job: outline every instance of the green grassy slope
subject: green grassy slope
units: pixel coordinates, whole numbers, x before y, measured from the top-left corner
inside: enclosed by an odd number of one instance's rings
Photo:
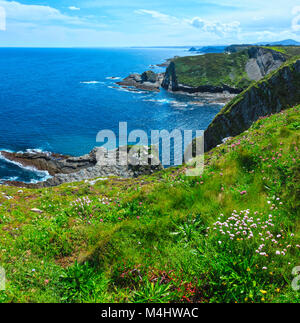
[[[248,49],[253,46],[241,47],[241,49],[228,55],[227,53],[211,54],[176,58],[174,61],[176,68],[176,74],[178,79],[178,83],[194,87],[202,86],[204,85],[221,86],[225,85],[236,88],[243,89],[247,88],[252,82],[248,77],[245,68],[247,62],[249,58]],[[300,46],[258,46],[260,47],[280,52],[280,53],[285,55],[287,60],[300,55]]]
[[[200,177],[185,177],[184,168],[169,169],[153,175],[135,179],[111,179],[92,186],[88,183],[67,184],[59,187],[36,190],[0,186],[0,263],[7,271],[7,291],[0,291],[0,302],[300,302],[300,293],[291,288],[293,267],[300,265],[299,177],[300,105],[275,115],[259,120],[246,132],[207,154],[205,173]],[[39,208],[43,213],[33,213],[32,208]]]
[[[264,48],[271,49],[279,52],[288,56],[288,58],[291,58],[295,56],[299,56],[300,54],[300,46],[261,46]]]
[[[243,88],[251,83],[245,71],[246,64],[249,58],[248,51],[246,50],[240,52],[231,54],[209,54],[197,56],[185,57],[178,58],[174,60],[176,67],[176,72],[179,83],[195,87],[210,84],[208,85],[219,86],[226,85],[238,88]]]

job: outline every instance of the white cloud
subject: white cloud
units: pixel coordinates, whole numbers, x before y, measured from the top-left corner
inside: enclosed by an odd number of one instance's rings
[[[22,4],[16,1],[9,1],[11,2],[0,0],[0,7],[5,8],[7,20],[10,20],[26,22],[26,21],[31,22],[37,22],[37,21],[45,23],[50,22],[63,22],[68,24],[81,25],[85,23],[84,19],[75,16],[70,16],[63,14],[57,9],[49,6],[37,5],[28,5]]]
[[[296,16],[292,19],[292,30],[296,32],[300,31],[300,6],[297,6],[293,8],[292,13],[294,15]]]
[[[253,19],[255,21],[260,21],[266,19],[262,16],[254,16]]]
[[[92,17],[88,17],[70,16],[61,12],[57,9],[49,6],[37,5],[28,5],[22,4],[16,1],[8,1],[0,0],[0,7],[4,8],[6,12],[6,17],[7,25],[11,27],[13,24],[22,23],[27,23],[28,25],[35,24],[40,26],[51,25],[59,25],[63,24],[97,29],[98,28],[103,28],[107,27],[107,26],[97,21]]]
[[[175,17],[155,11],[151,10],[139,9],[140,10],[135,10],[135,13],[138,14],[144,15],[148,15],[152,16],[152,18],[156,19],[164,23],[170,24],[171,23],[177,23],[181,22]]]
[[[205,32],[215,34],[219,36],[224,36],[231,33],[238,33],[240,30],[240,22],[236,21],[228,23],[224,23],[216,21],[211,21],[205,20],[199,17],[195,17],[191,19],[182,19],[155,11],[149,10],[141,9],[134,12],[138,14],[150,15],[154,19],[156,19],[165,24],[179,25],[183,27],[191,27],[199,29]]]
[[[202,19],[198,17],[194,17],[193,19],[188,22],[194,27],[200,29],[205,32],[212,33],[214,33],[220,36],[232,33],[236,33],[240,32],[240,22],[236,21],[228,23],[224,23],[215,21],[207,21]]]
[[[4,31],[6,30],[6,12],[4,8],[0,6],[0,32],[1,30]]]
[[[295,6],[294,8],[293,6],[292,13],[294,15],[298,15],[296,14],[300,13],[300,6]]]
[[[68,7],[69,10],[75,11],[79,11],[80,9],[80,8],[73,6]]]

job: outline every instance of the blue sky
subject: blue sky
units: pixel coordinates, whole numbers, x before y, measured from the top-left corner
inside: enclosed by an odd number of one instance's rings
[[[24,0],[9,1],[0,0],[0,46],[57,47],[80,47],[145,46],[218,45],[236,43],[253,43],[261,41],[273,41],[291,38],[300,41],[300,5],[299,0],[275,0],[271,1],[253,0],[249,1],[233,0],[100,0]]]

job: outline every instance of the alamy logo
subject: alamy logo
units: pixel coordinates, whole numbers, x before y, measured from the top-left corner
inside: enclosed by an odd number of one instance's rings
[[[296,266],[298,267],[294,267],[292,271],[292,275],[295,276],[297,276],[293,279],[292,283],[292,287],[294,291],[299,291],[300,289],[300,266]]]
[[[5,269],[2,267],[0,267],[0,291],[3,290],[1,291],[5,290],[6,276]]]
[[[191,130],[183,130],[176,129],[170,132],[167,130],[151,130],[149,137],[145,131],[138,129],[132,131],[128,134],[127,122],[119,122],[119,137],[118,141],[115,133],[110,130],[103,130],[98,133],[96,138],[96,142],[103,143],[102,149],[98,150],[97,155],[98,165],[104,166],[125,165],[130,165],[134,166],[141,165],[150,165],[155,166],[159,164],[161,159],[162,165],[166,166],[170,165],[179,166],[186,162],[188,167],[186,173],[187,176],[199,176],[203,173],[204,165],[204,131],[200,130],[193,131]],[[117,152],[117,141],[119,144],[119,149]],[[136,143],[133,145],[128,145],[128,143]],[[148,149],[145,147],[151,147]]]
[[[6,29],[6,12],[4,8],[2,7],[0,7],[0,31],[5,31]]]

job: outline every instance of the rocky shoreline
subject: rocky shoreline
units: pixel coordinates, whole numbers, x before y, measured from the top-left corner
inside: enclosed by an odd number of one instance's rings
[[[52,177],[45,181],[34,184],[28,184],[16,181],[7,181],[3,184],[8,185],[21,187],[36,188],[56,186],[65,183],[76,182],[80,181],[113,176],[128,178],[134,178],[143,175],[149,175],[155,172],[164,169],[154,148],[145,146],[135,147],[126,146],[118,148],[114,150],[108,151],[101,147],[96,147],[88,154],[78,157],[73,157],[56,154],[32,151],[33,152],[15,153],[5,151],[1,151],[0,153],[6,160],[18,163],[25,167],[32,167],[39,171],[47,171]]]
[[[199,96],[210,96],[210,102],[214,94],[217,100],[222,96],[222,102],[226,103],[245,90],[245,87],[236,87],[224,84],[217,86],[207,83],[209,84],[198,86],[189,86],[179,82],[176,70],[176,61],[178,57],[174,57],[156,66],[166,67],[165,73],[156,73],[150,70],[140,74],[135,73],[130,75],[120,82],[117,82],[118,85],[125,87],[129,90],[139,89],[149,91],[154,91],[159,92],[161,88],[173,93],[185,94]],[[276,51],[256,46],[248,46],[241,49],[246,49],[248,57],[244,72],[251,81],[258,81],[264,77],[277,69],[286,61],[286,57],[282,54]],[[230,55],[233,51],[233,49],[228,48],[227,55]],[[235,52],[239,50],[234,47]]]
[[[235,96],[242,91],[238,89],[233,89],[225,86],[223,87],[206,86],[194,88],[181,85],[172,88],[166,81],[165,74],[161,73],[157,74],[152,71],[147,71],[142,74],[135,73],[130,75],[120,82],[115,82],[121,87],[133,92],[140,90],[155,92],[159,92],[162,88],[166,90],[175,94],[189,95],[202,101],[201,103],[216,104],[225,104],[231,101]]]
[[[134,88],[142,90],[159,92],[164,76],[163,74],[157,74],[150,70],[141,74],[135,73],[130,75],[123,80],[124,81],[117,82],[117,84],[128,89]]]

